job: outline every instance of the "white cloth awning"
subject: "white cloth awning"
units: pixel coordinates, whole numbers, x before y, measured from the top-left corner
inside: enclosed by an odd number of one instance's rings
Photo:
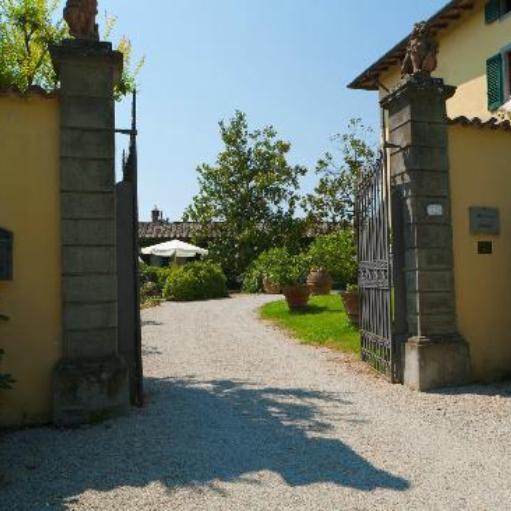
[[[193,258],[197,256],[197,255],[208,256],[208,250],[177,240],[171,240],[173,241],[166,242],[148,247],[142,249],[142,254],[147,255],[152,255],[162,257]]]

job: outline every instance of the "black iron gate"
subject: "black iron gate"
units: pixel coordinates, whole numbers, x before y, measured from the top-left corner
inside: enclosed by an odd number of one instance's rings
[[[118,307],[119,343],[119,351],[126,361],[129,373],[130,398],[133,405],[141,406],[143,402],[143,379],[140,310],[139,281],[138,207],[138,169],[137,146],[136,105],[136,93],[134,93],[133,100],[132,125],[131,130],[115,130],[119,133],[127,134],[130,138],[129,151],[128,156],[123,158],[123,180],[116,185],[117,232]]]
[[[362,359],[378,371],[384,374],[392,381],[396,381],[396,351],[393,337],[392,288],[392,268],[390,214],[390,191],[388,175],[382,159],[374,167],[364,170],[358,183],[357,198],[358,258],[359,266],[360,322]]]

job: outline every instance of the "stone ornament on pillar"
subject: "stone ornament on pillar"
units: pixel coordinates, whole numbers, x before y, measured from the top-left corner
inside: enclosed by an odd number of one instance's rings
[[[98,25],[96,23],[96,16],[98,11],[97,0],[68,0],[64,12],[64,18],[69,27],[70,33],[75,39],[98,41],[99,39]]]
[[[415,25],[409,42],[407,48],[401,71],[403,77],[411,75],[421,74],[429,76],[437,67],[438,43],[427,22],[422,22]]]

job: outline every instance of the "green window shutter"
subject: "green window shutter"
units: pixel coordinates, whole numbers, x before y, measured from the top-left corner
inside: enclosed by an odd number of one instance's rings
[[[503,64],[502,56],[500,53],[487,60],[487,74],[488,96],[488,108],[491,112],[497,109],[504,103],[504,87]]]
[[[492,23],[496,21],[500,18],[501,14],[501,0],[489,0],[485,7],[485,22],[488,24]]]

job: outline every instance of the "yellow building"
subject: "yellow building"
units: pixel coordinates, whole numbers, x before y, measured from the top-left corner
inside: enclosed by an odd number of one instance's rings
[[[511,2],[504,0],[454,0],[428,21],[436,31],[439,47],[438,66],[433,75],[442,78],[448,84],[458,88],[455,96],[448,101],[448,116],[453,119],[460,116],[477,117],[485,121],[489,120],[498,112],[499,108],[511,99]],[[349,85],[354,89],[377,90],[382,97],[399,82],[401,75],[401,62],[408,42],[407,38],[390,51]]]
[[[12,390],[0,393],[0,426],[10,426],[49,422],[51,418],[51,400],[52,372],[62,353],[60,234],[59,167],[59,102],[57,97],[35,91],[24,96],[8,91],[0,94],[0,138],[2,142],[0,201],[0,228],[13,233],[11,275],[0,277],[0,314],[5,317],[0,322],[0,347],[6,351],[0,367],[0,372],[12,374],[16,381]]]
[[[473,379],[478,380],[497,380],[511,375],[511,315],[509,311],[511,300],[511,201],[509,197],[511,188],[511,167],[508,156],[511,145],[511,125],[508,120],[507,110],[511,110],[511,0],[453,0],[427,21],[439,44],[438,65],[432,76],[444,79],[445,84],[457,87],[455,94],[447,101],[447,112],[449,119],[448,142],[449,175],[451,195],[455,290],[458,330],[470,346]],[[381,100],[398,87],[401,81],[401,64],[409,41],[408,37],[388,52],[353,81],[349,88],[377,91]],[[471,220],[471,211],[483,211],[485,207],[498,219],[493,229],[476,230]]]

